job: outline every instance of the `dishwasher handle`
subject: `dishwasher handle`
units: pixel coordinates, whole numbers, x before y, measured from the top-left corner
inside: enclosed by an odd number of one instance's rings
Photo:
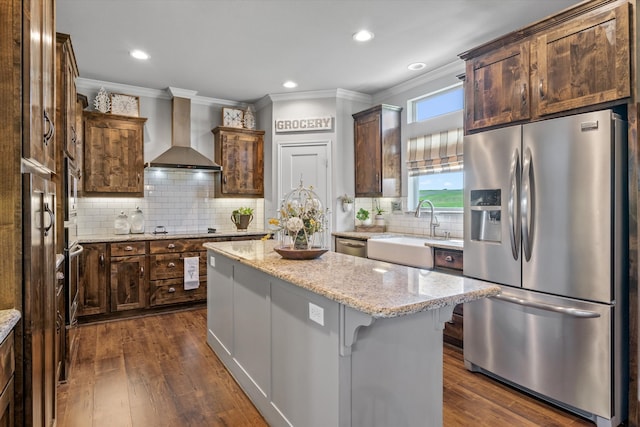
[[[356,242],[344,240],[339,240],[339,243],[345,246],[355,248],[362,248],[366,247],[366,243],[364,242]]]
[[[541,302],[525,300],[512,295],[502,293],[491,297],[499,300],[519,305],[548,311],[572,316],[580,318],[594,318],[601,317],[599,313],[587,310],[584,310],[551,304]]]

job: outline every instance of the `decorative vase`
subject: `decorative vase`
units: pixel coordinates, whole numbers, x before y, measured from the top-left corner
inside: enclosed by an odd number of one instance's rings
[[[255,123],[255,118],[253,112],[253,107],[249,106],[244,114],[243,119],[243,124],[244,128],[252,130],[254,130],[256,126]]]
[[[231,220],[237,228],[238,231],[246,231],[249,225],[253,219],[253,215],[239,214],[235,215],[231,215]]]
[[[299,231],[295,238],[294,245],[294,249],[301,250],[305,250],[310,248],[309,240],[307,235],[303,232],[305,231]]]
[[[108,113],[110,110],[110,101],[109,96],[104,87],[101,87],[96,96],[94,100],[94,108],[98,111],[102,113]]]
[[[361,225],[366,226],[371,226],[372,224],[372,220],[370,217],[366,219],[361,221]]]
[[[385,225],[385,221],[384,216],[380,214],[375,216],[375,225],[378,226],[383,226]]]

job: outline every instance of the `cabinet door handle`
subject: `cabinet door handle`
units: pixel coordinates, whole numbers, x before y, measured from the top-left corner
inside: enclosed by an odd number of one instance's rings
[[[167,248],[170,249],[175,249],[176,245],[175,247],[175,244],[171,243],[169,244],[168,244]]]
[[[169,262],[167,265],[168,268],[175,268],[175,266],[176,266],[174,262]]]
[[[173,287],[171,287],[168,289],[168,293],[175,293],[176,291],[177,290]]]
[[[72,144],[74,144],[74,146],[77,142],[77,133],[73,125],[71,127],[72,136],[71,139]]]
[[[142,265],[140,268],[140,277],[143,278],[144,278],[144,268]]]
[[[539,94],[541,99],[544,99],[545,96],[544,91],[543,85],[544,79],[541,78],[539,84]]]
[[[105,257],[103,253],[100,253],[99,258],[99,265],[100,267],[104,267],[105,261]]]
[[[227,184],[227,176],[225,175],[223,175],[223,183],[226,184]]]
[[[523,83],[521,89],[521,101],[522,105],[525,105],[527,100],[527,87],[526,83]]]
[[[49,214],[50,220],[50,224],[44,228],[44,232],[43,233],[45,237],[48,236],[49,232],[54,225],[55,223],[55,216],[53,212],[49,207],[49,203],[44,203],[44,211]]]
[[[127,251],[133,251],[133,247],[129,246],[126,246],[124,250]]]
[[[46,110],[43,110],[44,114],[45,127],[46,131],[43,136],[44,136],[44,142],[43,140],[45,147],[50,142],[54,135],[55,131],[55,127]]]

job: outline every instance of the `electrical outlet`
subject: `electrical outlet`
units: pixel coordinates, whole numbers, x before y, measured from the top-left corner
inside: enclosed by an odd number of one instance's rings
[[[324,309],[321,307],[309,302],[309,319],[319,324],[319,325],[324,326]]]
[[[210,266],[214,268],[215,268],[215,258],[214,256],[210,256]]]

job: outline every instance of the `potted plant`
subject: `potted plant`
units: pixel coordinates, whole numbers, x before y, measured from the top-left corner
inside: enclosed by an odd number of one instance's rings
[[[240,207],[232,212],[231,220],[236,226],[238,231],[246,231],[253,218],[253,208],[247,207]]]
[[[378,200],[376,200],[375,209],[374,207],[375,215],[375,225],[382,226],[384,226],[384,218],[383,214],[385,213],[385,210],[381,208]]]
[[[360,208],[356,214],[356,218],[360,221],[362,225],[366,226],[371,225],[372,221],[369,211],[363,208]]]
[[[348,212],[352,211],[354,202],[353,198],[349,196],[345,193],[341,198],[342,204],[342,208],[343,212]]]

